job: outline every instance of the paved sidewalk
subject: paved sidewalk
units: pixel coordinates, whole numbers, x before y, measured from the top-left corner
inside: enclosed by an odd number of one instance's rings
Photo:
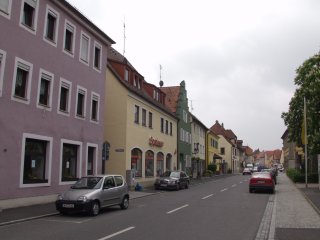
[[[295,240],[307,240],[320,239],[320,219],[319,210],[317,209],[315,204],[310,204],[311,199],[308,199],[292,182],[287,176],[286,174],[279,174],[274,203],[273,208],[272,219],[269,234],[269,240],[282,240],[286,239]],[[313,201],[316,201],[320,196],[320,192],[315,194]]]

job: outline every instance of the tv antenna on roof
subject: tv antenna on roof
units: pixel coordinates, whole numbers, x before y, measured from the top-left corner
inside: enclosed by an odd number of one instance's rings
[[[161,76],[162,70],[162,66],[160,63],[160,82],[159,83],[160,87],[162,87],[164,83],[163,84],[162,78],[162,74]]]
[[[123,57],[125,54],[125,44],[126,40],[125,27],[126,29],[125,22],[125,18],[124,16],[123,27],[123,35],[124,39],[123,52]]]
[[[190,101],[190,107],[192,113],[193,109],[194,111],[193,104],[192,100],[188,100]]]

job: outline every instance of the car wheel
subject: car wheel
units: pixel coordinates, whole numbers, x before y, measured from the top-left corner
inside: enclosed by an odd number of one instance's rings
[[[127,209],[129,206],[129,197],[127,196],[126,195],[123,199],[121,204],[120,205],[121,209]]]
[[[253,193],[253,189],[250,188],[249,191],[251,193]]]
[[[189,182],[186,182],[185,188],[188,189],[189,187]]]
[[[91,206],[90,215],[95,216],[97,216],[98,215],[100,210],[100,206],[98,201],[94,201]]]
[[[176,191],[179,191],[180,189],[180,187],[179,182],[176,187]]]

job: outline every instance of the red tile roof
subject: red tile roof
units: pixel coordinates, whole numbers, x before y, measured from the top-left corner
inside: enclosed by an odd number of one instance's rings
[[[161,87],[160,90],[166,94],[165,103],[166,106],[174,113],[176,113],[178,100],[179,98],[180,90],[180,86],[173,86],[169,87]]]

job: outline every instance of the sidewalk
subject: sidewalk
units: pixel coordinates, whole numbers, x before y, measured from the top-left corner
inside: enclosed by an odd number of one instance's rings
[[[274,201],[271,224],[269,234],[269,240],[282,240],[286,239],[295,240],[307,240],[320,239],[320,211],[318,208],[320,200],[320,191],[317,189],[300,189],[288,178],[286,174],[278,174],[278,182]]]

